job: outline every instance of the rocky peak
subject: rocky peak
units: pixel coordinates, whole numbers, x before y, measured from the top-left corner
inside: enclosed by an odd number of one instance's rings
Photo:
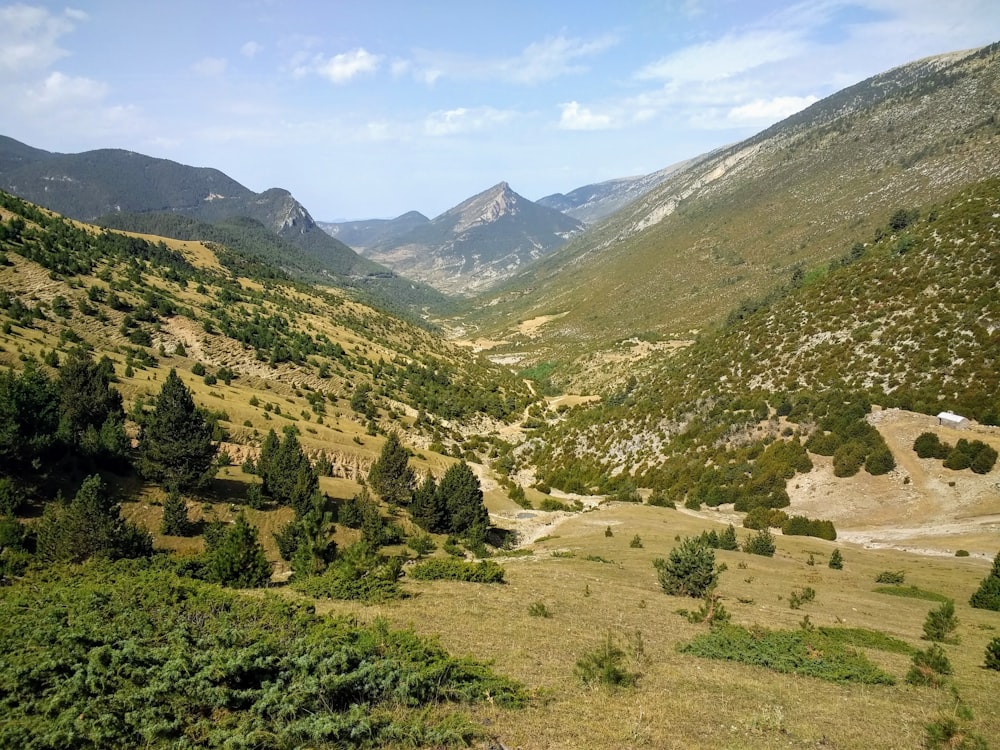
[[[523,199],[511,189],[508,183],[504,181],[465,201],[447,212],[444,216],[451,215],[455,220],[454,232],[460,232],[473,227],[492,223],[505,216],[512,216],[517,214],[519,210],[519,204]]]

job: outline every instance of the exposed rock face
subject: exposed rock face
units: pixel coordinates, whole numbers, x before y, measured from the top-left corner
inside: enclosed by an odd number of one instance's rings
[[[505,181],[463,202],[432,220],[385,239],[371,247],[362,249],[363,254],[405,276],[422,281],[447,293],[465,295],[476,293],[510,277],[523,266],[547,254],[583,229],[582,223],[555,210],[539,205],[515,193]]]

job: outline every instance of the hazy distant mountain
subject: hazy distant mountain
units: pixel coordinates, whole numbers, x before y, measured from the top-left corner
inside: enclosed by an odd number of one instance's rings
[[[319,229],[307,210],[285,189],[273,188],[257,194],[216,169],[193,167],[120,149],[104,149],[74,154],[50,153],[0,135],[0,188],[74,219],[91,222],[110,216],[129,217],[125,223],[138,231],[142,222],[131,215],[140,215],[161,228],[170,224],[148,216],[154,214],[180,215],[213,225],[239,218],[252,219],[283,240],[295,246],[315,263],[310,272],[340,286],[366,287],[379,301],[411,299],[416,306],[443,302],[439,294],[396,277],[388,269],[358,255],[350,247]],[[289,264],[270,256],[266,261],[293,270],[304,265],[292,258]]]
[[[686,160],[647,175],[614,179],[577,188],[565,194],[557,193],[539,199],[536,203],[562,212],[587,224],[593,224],[610,215],[637,199],[689,164],[692,160]]]
[[[388,242],[416,228],[428,223],[430,219],[417,211],[411,211],[393,219],[377,219],[343,222],[317,222],[318,226],[330,235],[357,250]]]
[[[405,276],[422,281],[446,293],[469,295],[489,287],[510,276],[529,263],[547,254],[583,229],[582,223],[556,210],[539,205],[515,193],[505,181],[467,200],[428,222],[421,223],[404,233],[393,236],[362,250],[365,255]]]

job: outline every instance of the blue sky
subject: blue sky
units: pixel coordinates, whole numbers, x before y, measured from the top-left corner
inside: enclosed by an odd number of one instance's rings
[[[1000,42],[999,0],[631,0],[616,4],[605,0],[472,2],[249,0],[96,0],[70,5],[46,2],[7,4],[0,2],[0,133],[46,150],[68,152],[114,147],[222,170],[253,190],[286,187],[320,220],[394,216],[413,209],[433,216],[502,180],[529,199],[616,177],[647,173],[751,135],[816,100],[874,74],[921,57]]]

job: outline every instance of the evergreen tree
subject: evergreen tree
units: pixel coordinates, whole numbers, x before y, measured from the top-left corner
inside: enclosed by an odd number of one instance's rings
[[[144,477],[162,483],[170,489],[185,491],[203,486],[214,474],[214,459],[217,448],[212,442],[210,428],[201,414],[196,408],[190,392],[177,375],[175,370],[171,369],[157,397],[153,411],[148,417],[140,435],[138,468]]]
[[[955,614],[954,602],[949,599],[941,604],[939,608],[930,611],[927,616],[923,628],[924,634],[923,638],[930,641],[951,642],[952,633],[957,629],[958,620]]]
[[[65,444],[75,447],[86,455],[95,456],[112,456],[128,444],[124,439],[124,411],[120,393],[111,386],[113,367],[106,357],[98,364],[83,349],[74,349],[60,369],[57,384],[59,392],[59,437]]]
[[[467,535],[475,527],[487,527],[489,522],[488,513],[483,502],[483,495],[479,480],[464,460],[449,467],[438,486],[438,493],[443,500],[443,505],[447,510],[448,530],[459,535]]]
[[[269,581],[271,573],[271,566],[259,541],[257,529],[247,521],[244,514],[240,513],[237,517],[233,526],[227,530],[210,555],[207,570],[208,580],[236,588],[249,588],[265,586]]]
[[[396,433],[392,432],[388,436],[379,457],[373,465],[368,476],[368,483],[384,502],[394,505],[404,505],[410,503],[415,483],[415,473],[408,463],[409,455],[401,443]]]
[[[444,498],[438,491],[437,484],[433,476],[428,475],[415,491],[409,509],[412,520],[425,531],[436,533],[442,533],[448,530],[447,515],[447,509],[443,502]]]
[[[735,551],[739,549],[738,542],[735,530],[732,524],[729,524],[727,528],[719,536],[718,548],[722,550]]]
[[[280,504],[292,507],[296,512],[297,518],[308,511],[318,491],[318,477],[300,444],[294,427],[288,427],[282,440],[275,448],[276,437],[271,430],[264,443],[258,468],[259,473],[262,478],[264,492]]]
[[[687,596],[698,598],[705,596],[717,583],[718,574],[715,567],[715,558],[713,550],[696,537],[686,537],[678,547],[673,548],[666,559],[658,558],[652,563],[656,569],[659,582],[665,593],[676,596]]]
[[[165,535],[180,536],[187,536],[190,532],[191,527],[188,515],[186,502],[176,490],[171,490],[163,504],[163,517],[161,527],[161,533]]]
[[[839,549],[835,549],[831,555],[828,564],[829,568],[839,570],[843,568],[843,558]]]
[[[764,556],[773,557],[776,550],[773,536],[768,528],[764,528],[746,540],[743,546],[743,552]]]
[[[79,562],[96,556],[114,559],[147,556],[152,553],[152,540],[148,532],[121,518],[119,504],[111,497],[99,476],[93,475],[85,479],[72,501],[66,507],[54,502],[48,505],[37,527],[37,555],[46,562],[70,561]]]
[[[980,586],[970,599],[970,605],[975,608],[996,611],[1000,611],[1000,552],[998,552],[994,560],[990,574],[981,582]]]
[[[20,375],[11,370],[0,373],[0,474],[17,475],[27,473],[38,474],[38,462],[47,456],[55,444],[59,417],[58,407],[59,401],[58,392],[54,384],[33,359],[29,359]]]

